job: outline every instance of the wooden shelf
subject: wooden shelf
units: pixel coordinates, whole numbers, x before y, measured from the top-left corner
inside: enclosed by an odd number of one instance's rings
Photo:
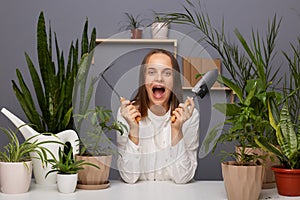
[[[176,48],[177,46],[177,40],[175,39],[131,39],[107,38],[98,38],[97,40],[96,38],[96,43],[99,44],[103,42],[114,43],[161,43],[173,43]]]
[[[227,87],[212,87],[211,90],[224,90],[231,91],[231,89]],[[190,90],[194,87],[182,87],[183,90]]]
[[[155,44],[172,44],[174,47],[174,54],[176,57],[177,53],[177,39],[137,39],[119,38],[97,38],[96,40],[96,44],[107,43],[125,44],[146,44],[144,45],[150,44],[148,45]]]

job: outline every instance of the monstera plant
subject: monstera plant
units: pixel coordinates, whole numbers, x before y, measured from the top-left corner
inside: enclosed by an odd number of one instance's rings
[[[81,41],[81,52],[79,55],[79,45],[77,39],[75,44],[71,43],[69,50],[67,63],[65,62],[64,55],[60,50],[56,34],[54,32],[55,48],[56,54],[53,56],[52,41],[52,35],[51,26],[49,29],[48,36],[47,33],[43,11],[39,16],[37,27],[37,46],[38,66],[34,65],[32,60],[26,52],[25,56],[34,89],[34,93],[30,90],[28,85],[25,81],[19,69],[16,70],[19,86],[13,79],[12,83],[15,94],[30,124],[33,124],[35,129],[39,132],[47,132],[56,133],[68,129],[73,129],[72,102],[72,92],[79,68],[80,59],[84,54],[92,51],[95,47],[96,33],[95,27],[92,31],[90,42],[88,39],[88,20],[86,20],[83,31]],[[37,102],[39,106],[35,106]]]

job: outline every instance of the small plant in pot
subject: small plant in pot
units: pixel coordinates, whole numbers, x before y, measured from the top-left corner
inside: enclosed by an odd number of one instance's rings
[[[9,142],[6,146],[3,147],[3,151],[0,151],[0,178],[1,192],[9,194],[16,194],[28,192],[31,183],[32,173],[32,158],[29,153],[35,152],[38,157],[37,158],[41,160],[43,165],[46,165],[45,160],[47,159],[47,155],[48,149],[42,146],[46,143],[52,143],[52,141],[45,141],[39,142],[36,138],[36,136],[31,137],[22,142],[19,141],[17,135],[19,131],[20,127],[15,131],[1,127],[2,132],[8,136]]]
[[[257,97],[261,95],[261,87],[262,89],[261,81],[257,80],[249,80],[246,85],[247,96],[240,98],[238,103],[230,104],[215,104],[214,107],[226,115],[225,125],[229,127],[222,129],[222,133],[216,141],[215,145],[220,144],[233,143],[236,148],[234,152],[222,151],[224,158],[229,156],[233,158],[234,161],[222,162],[221,164],[223,177],[227,193],[228,199],[258,199],[259,197],[263,182],[264,176],[264,167],[262,163],[266,156],[257,152],[256,149],[255,138],[261,131],[265,131],[269,124],[263,117],[263,115],[258,115],[256,110],[252,106],[257,103]],[[219,131],[217,128],[211,132]],[[236,175],[242,174],[243,178]]]
[[[126,15],[127,19],[126,21],[119,22],[123,24],[120,28],[120,30],[130,30],[131,32],[131,39],[141,39],[142,37],[142,33],[143,31],[142,26],[143,28],[143,23],[145,20],[144,18],[143,20],[139,14],[135,16],[134,15],[127,12],[125,12],[125,17]]]
[[[289,112],[288,105],[285,103],[280,113],[279,121],[277,123],[276,119],[279,116],[274,117],[270,108],[269,112],[270,120],[272,127],[276,130],[276,134],[279,146],[270,143],[265,137],[257,138],[257,142],[261,148],[272,153],[280,160],[281,164],[280,166],[273,166],[272,169],[275,174],[278,193],[285,196],[300,196],[300,134],[299,130],[300,126],[293,124]]]
[[[72,193],[75,191],[77,183],[78,177],[78,171],[85,169],[82,167],[88,165],[96,168],[100,168],[92,163],[87,162],[83,160],[75,160],[73,153],[73,148],[69,142],[67,142],[64,147],[63,150],[59,147],[58,156],[58,160],[54,155],[52,159],[45,160],[47,161],[45,162],[52,164],[51,170],[45,175],[47,176],[51,173],[57,173],[57,185],[59,192],[66,193]]]
[[[166,18],[156,13],[153,22],[151,24],[151,28],[152,38],[155,39],[167,39],[168,37],[168,33],[170,21]]]
[[[84,169],[79,172],[78,183],[77,187],[83,189],[103,189],[109,186],[108,175],[109,177],[110,168],[112,160],[112,155],[117,152],[112,145],[111,139],[107,137],[106,133],[116,131],[122,134],[125,127],[123,124],[117,121],[112,121],[111,110],[105,108],[100,106],[96,106],[96,108],[92,110],[87,110],[85,114],[81,114],[75,115],[80,125],[81,123],[80,134],[81,150],[81,154],[76,156],[76,160],[85,160],[89,162],[93,163],[99,167],[99,169],[94,168],[90,166],[85,166]]]

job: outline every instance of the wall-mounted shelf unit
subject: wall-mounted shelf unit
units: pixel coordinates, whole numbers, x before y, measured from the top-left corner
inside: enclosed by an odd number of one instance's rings
[[[129,43],[127,44],[132,44],[139,45],[137,44],[143,45],[147,45],[145,46],[152,45],[161,45],[165,44],[167,45],[172,44],[174,47],[174,53],[176,56],[177,52],[177,39],[132,39],[110,38],[100,38],[96,39],[96,44],[105,43],[109,43],[124,44]]]

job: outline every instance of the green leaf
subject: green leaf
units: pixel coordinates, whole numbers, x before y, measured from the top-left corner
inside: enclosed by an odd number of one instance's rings
[[[243,94],[239,86],[229,79],[223,76],[219,75],[218,77],[218,81],[222,83],[231,89],[234,93],[235,94],[236,94],[240,101],[241,100],[243,99]]]

